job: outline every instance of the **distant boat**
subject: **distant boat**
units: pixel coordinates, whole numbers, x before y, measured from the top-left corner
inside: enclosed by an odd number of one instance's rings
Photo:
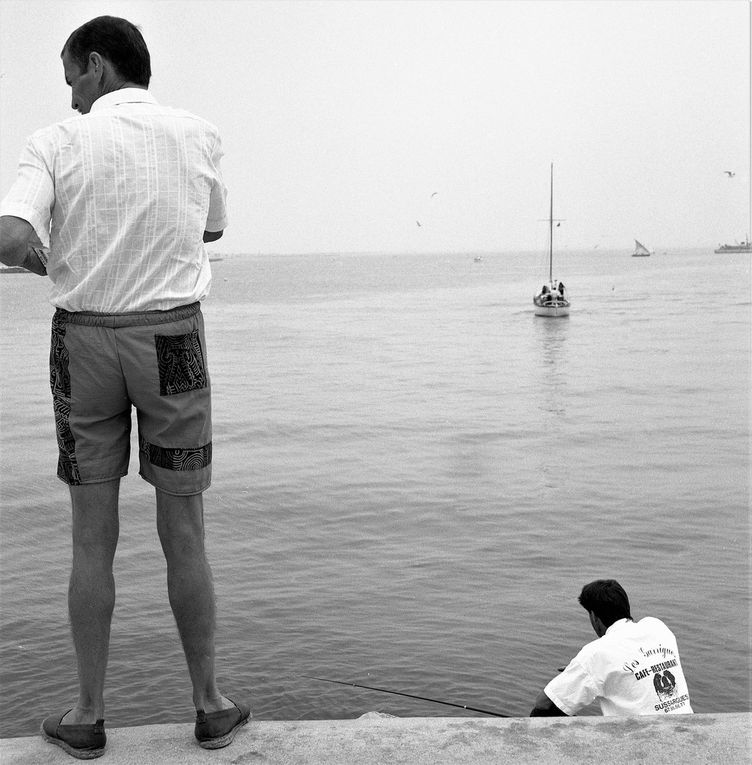
[[[569,313],[570,305],[564,285],[561,281],[553,279],[553,183],[553,164],[550,166],[550,188],[549,229],[549,277],[548,282],[543,284],[542,288],[533,298],[535,315],[547,317],[566,317]]]
[[[635,249],[633,253],[632,252],[632,257],[646,257],[654,254],[654,251],[651,251],[637,240],[635,238]]]
[[[744,242],[732,244],[725,244],[721,245],[713,251],[717,254],[730,253],[752,253],[752,241],[751,243],[748,235]]]

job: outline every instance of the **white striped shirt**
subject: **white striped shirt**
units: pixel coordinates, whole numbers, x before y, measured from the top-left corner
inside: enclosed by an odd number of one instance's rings
[[[222,231],[226,226],[226,190],[220,170],[221,144],[216,127],[188,112],[160,106],[146,89],[128,88],[105,94],[94,102],[89,114],[75,117],[37,131],[29,138],[21,156],[17,180],[1,204],[0,214],[22,218],[31,224],[42,241],[50,246],[48,274],[52,284],[50,303],[65,310],[113,313],[167,309],[201,300],[208,294],[212,275],[203,239],[203,231]]]

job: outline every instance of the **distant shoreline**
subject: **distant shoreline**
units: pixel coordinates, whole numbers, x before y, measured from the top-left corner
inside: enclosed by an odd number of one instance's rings
[[[0,275],[10,274],[17,273],[33,273],[20,266],[8,266],[0,268]],[[211,262],[215,262],[222,261],[224,257],[213,257],[208,260]]]

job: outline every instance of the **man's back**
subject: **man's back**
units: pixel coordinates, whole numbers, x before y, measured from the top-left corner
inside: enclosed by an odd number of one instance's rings
[[[201,300],[209,290],[210,270],[202,239],[205,228],[214,231],[224,229],[224,187],[218,167],[222,151],[217,131],[212,125],[186,112],[159,106],[147,90],[128,88],[102,96],[89,113],[36,132],[30,142],[28,170],[39,178],[39,192],[32,204],[38,209],[51,205],[51,259],[47,270],[53,284],[51,303],[68,310],[119,313],[148,310],[164,310]],[[44,210],[33,223],[44,229]]]
[[[692,713],[689,694],[680,661],[676,638],[663,622],[655,618],[647,617],[637,622],[623,618],[611,625],[603,636],[584,646],[563,672],[546,686],[545,693],[566,714],[573,714],[586,705],[597,699],[604,715],[638,715],[668,713],[681,714]]]

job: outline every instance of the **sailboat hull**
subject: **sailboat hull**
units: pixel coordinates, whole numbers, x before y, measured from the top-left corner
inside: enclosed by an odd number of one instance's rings
[[[568,301],[554,302],[543,305],[538,303],[534,299],[534,313],[536,316],[549,317],[564,317],[568,316],[570,307]]]

